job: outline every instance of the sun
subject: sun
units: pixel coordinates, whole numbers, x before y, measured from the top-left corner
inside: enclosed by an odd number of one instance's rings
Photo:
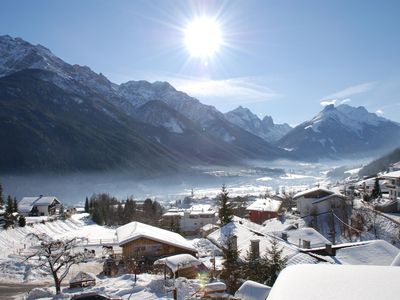
[[[190,22],[184,31],[185,36],[184,41],[186,47],[191,56],[194,57],[205,58],[210,57],[217,53],[220,48],[222,44],[222,36],[221,32],[220,25],[217,21],[211,18],[207,17],[199,17]]]

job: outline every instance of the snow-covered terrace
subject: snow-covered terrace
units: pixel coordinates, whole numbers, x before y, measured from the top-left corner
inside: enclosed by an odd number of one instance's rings
[[[378,300],[399,299],[398,280],[400,277],[400,268],[396,267],[380,266],[326,265],[328,264],[309,265],[298,265],[285,268],[280,274],[269,294],[268,300],[306,300],[313,299],[336,300],[351,300],[355,299],[372,300]]]

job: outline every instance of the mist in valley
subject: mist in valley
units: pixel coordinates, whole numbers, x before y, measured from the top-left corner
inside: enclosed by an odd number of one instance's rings
[[[104,192],[123,200],[130,196],[138,200],[144,199],[149,197],[165,203],[183,198],[193,191],[195,198],[214,197],[218,194],[222,184],[226,184],[231,196],[258,195],[263,194],[267,191],[275,191],[284,187],[288,190],[297,190],[331,180],[325,176],[329,171],[341,166],[345,166],[350,169],[363,163],[362,161],[328,161],[317,163],[312,163],[281,160],[277,161],[248,161],[245,166],[230,167],[212,166],[193,167],[190,172],[183,174],[172,174],[151,178],[142,178],[133,172],[114,171],[90,173],[73,173],[60,175],[34,174],[14,175],[6,174],[0,175],[0,181],[3,186],[5,195],[9,194],[20,199],[25,196],[54,195],[67,205],[83,205],[86,197],[90,197],[94,193],[100,193]]]

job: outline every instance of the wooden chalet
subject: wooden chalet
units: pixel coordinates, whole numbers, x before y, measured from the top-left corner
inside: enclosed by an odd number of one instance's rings
[[[184,254],[197,255],[197,250],[185,238],[178,234],[173,232],[149,225],[138,222],[132,222],[118,228],[117,229],[117,234],[119,246],[122,248],[122,256],[125,258],[145,259],[148,261],[152,262],[161,257],[165,257],[178,254]]]

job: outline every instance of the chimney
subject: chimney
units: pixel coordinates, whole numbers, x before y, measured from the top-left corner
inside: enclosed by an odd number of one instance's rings
[[[286,241],[288,240],[288,234],[285,230],[284,232],[283,230],[281,238]]]
[[[303,240],[303,248],[308,249],[310,249],[310,241],[308,240]]]
[[[229,243],[232,250],[237,250],[237,236],[235,235],[231,235],[229,238],[228,243]]]
[[[333,256],[335,255],[335,249],[332,248],[332,244],[328,243],[325,246],[325,251],[328,255]]]
[[[252,239],[251,242],[250,252],[253,258],[259,258],[260,256],[260,249],[259,245],[260,241],[259,239]]]

